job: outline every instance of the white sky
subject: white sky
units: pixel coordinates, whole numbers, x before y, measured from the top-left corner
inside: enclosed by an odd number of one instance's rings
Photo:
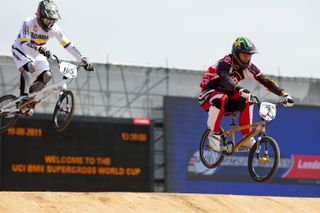
[[[320,59],[320,0],[226,0],[222,1],[208,0],[92,0],[88,1],[74,0],[55,0],[62,18],[58,23],[68,38],[76,44],[83,54],[87,56],[94,62],[106,63],[107,59],[112,63],[120,63],[129,65],[156,66],[165,67],[168,61],[168,67],[174,68],[204,70],[226,54],[230,53],[232,44],[236,37],[243,35],[249,37],[257,47],[259,54],[255,55],[252,60],[265,74],[320,78],[320,69],[318,63]],[[24,19],[34,14],[38,4],[39,0],[1,0],[0,24],[1,28],[0,39],[0,55],[11,55],[11,45],[16,37]],[[66,60],[74,59],[59,44],[54,38],[47,46],[55,53]]]

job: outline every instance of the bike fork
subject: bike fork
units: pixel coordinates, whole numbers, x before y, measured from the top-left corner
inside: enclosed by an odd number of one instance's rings
[[[64,94],[64,90],[60,90],[59,95],[59,97],[57,103],[60,107],[62,96]]]
[[[266,136],[265,130],[263,131],[259,134],[259,135],[257,139],[256,146],[256,153],[259,153],[260,151],[260,142],[262,138],[262,137]]]
[[[57,106],[60,108],[62,97],[63,93],[62,89],[59,93],[59,95],[56,105]]]

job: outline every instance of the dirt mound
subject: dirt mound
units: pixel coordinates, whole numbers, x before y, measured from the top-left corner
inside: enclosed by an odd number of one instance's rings
[[[34,213],[41,212],[73,212],[77,213],[82,212],[115,212],[119,213],[142,212],[181,212],[185,213],[192,212],[249,212],[258,211],[266,213],[267,212],[319,212],[320,208],[320,198],[302,198],[280,197],[268,197],[248,196],[226,195],[190,194],[158,193],[80,193],[58,192],[0,192],[0,212],[30,212]]]

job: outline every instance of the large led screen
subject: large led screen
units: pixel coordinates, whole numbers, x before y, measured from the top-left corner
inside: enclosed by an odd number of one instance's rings
[[[247,159],[248,153],[235,153],[230,156],[226,156],[222,164],[218,167],[214,169],[207,169],[202,163],[199,157],[199,145],[201,137],[207,126],[207,113],[201,110],[196,99],[177,97],[166,97],[164,101],[165,110],[164,117],[166,148],[166,187],[169,192],[217,193],[226,194],[268,195],[291,196],[320,196],[320,140],[319,135],[320,127],[319,123],[320,119],[320,107],[315,107],[295,106],[291,108],[278,107],[277,112],[277,117],[272,121],[267,124],[267,135],[273,137],[277,141],[280,148],[281,155],[281,159],[278,171],[275,177],[270,181],[266,183],[258,183],[253,181],[250,177],[247,165]],[[230,117],[223,117],[222,127],[226,129],[230,127]],[[259,118],[257,107],[254,111],[254,119],[256,122]],[[238,138],[242,135],[237,135]]]

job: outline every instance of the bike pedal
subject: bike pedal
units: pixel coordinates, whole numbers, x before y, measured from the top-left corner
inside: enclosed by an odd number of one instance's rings
[[[234,146],[232,142],[230,140],[227,144],[227,145],[221,147],[221,148],[224,152],[225,155],[229,156],[233,153],[234,149]]]

